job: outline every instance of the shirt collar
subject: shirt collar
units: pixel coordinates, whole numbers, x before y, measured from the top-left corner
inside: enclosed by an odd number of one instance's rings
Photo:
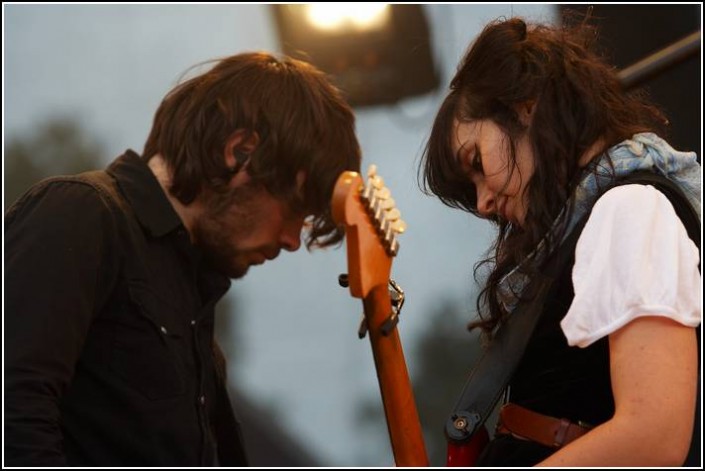
[[[121,190],[132,207],[137,218],[143,227],[154,237],[161,237],[174,230],[184,226],[155,176],[146,163],[133,150],[127,150],[123,155],[119,157],[108,167],[107,172],[116,179]]]

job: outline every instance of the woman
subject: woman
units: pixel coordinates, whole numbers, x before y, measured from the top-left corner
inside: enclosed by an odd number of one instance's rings
[[[511,380],[495,437],[475,464],[485,466],[681,466],[689,450],[694,421],[698,375],[698,351],[696,331],[701,319],[699,252],[673,207],[693,206],[699,222],[701,169],[694,154],[676,151],[658,135],[666,121],[655,107],[622,91],[616,73],[590,49],[595,34],[585,23],[571,28],[528,25],[519,18],[488,24],[464,57],[437,116],[421,163],[425,187],[446,204],[492,220],[499,230],[491,256],[480,265],[489,269],[478,303],[480,319],[469,327],[480,327],[490,339],[518,306],[532,300],[524,288],[564,252],[564,262],[554,262],[552,291],[544,301],[543,312]],[[682,191],[674,203],[659,189],[661,181]],[[659,183],[654,186],[634,183],[645,171]]]

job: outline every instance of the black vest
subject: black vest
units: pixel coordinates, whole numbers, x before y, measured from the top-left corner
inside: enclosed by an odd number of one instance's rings
[[[589,214],[578,225],[568,238],[552,255],[562,262],[545,301],[543,313],[510,382],[508,400],[545,415],[598,425],[610,419],[614,413],[614,402],[611,389],[608,338],[604,337],[585,348],[569,346],[560,326],[560,322],[568,311],[574,297],[572,274],[576,244]],[[478,466],[527,466],[537,463],[552,454],[554,450],[535,443],[516,439],[510,436],[503,436],[493,441],[478,462]],[[674,183],[664,177],[651,173],[638,172],[619,180],[617,184],[645,184],[653,186],[667,196],[687,230],[690,238],[700,247],[700,220],[682,192]],[[698,406],[693,439],[686,466],[700,466],[700,410]],[[698,327],[698,342],[700,342],[700,327]]]

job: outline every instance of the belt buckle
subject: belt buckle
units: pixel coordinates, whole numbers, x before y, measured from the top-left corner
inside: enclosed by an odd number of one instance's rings
[[[559,448],[566,444],[567,434],[571,424],[569,420],[565,418],[560,418],[558,426],[555,430],[553,440],[553,447]]]

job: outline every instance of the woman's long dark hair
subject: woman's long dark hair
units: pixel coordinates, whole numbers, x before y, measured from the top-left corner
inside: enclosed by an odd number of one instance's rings
[[[332,219],[330,200],[335,182],[342,171],[360,169],[361,154],[355,131],[355,118],[351,108],[323,73],[308,63],[288,58],[279,59],[267,53],[244,53],[222,59],[210,70],[182,83],[167,94],[156,113],[151,131],[144,148],[143,157],[148,160],[158,153],[164,158],[173,175],[170,191],[182,204],[189,204],[205,189],[217,192],[225,192],[230,175],[223,159],[224,147],[229,136],[238,129],[257,134],[259,142],[248,163],[248,173],[271,193],[280,196],[314,216],[307,239],[307,246],[326,246],[342,240],[343,232]],[[304,195],[296,195],[296,177],[299,170],[306,173]]]
[[[550,230],[584,169],[579,164],[581,156],[590,150],[596,155],[639,132],[661,130],[665,121],[660,111],[643,98],[623,91],[615,71],[593,50],[596,34],[595,29],[584,22],[572,26],[556,27],[543,25],[529,26],[522,19],[514,18],[488,24],[466,53],[450,86],[450,92],[441,106],[425,149],[420,169],[424,191],[435,194],[444,204],[478,215],[476,188],[461,168],[452,149],[456,123],[490,119],[506,133],[511,166],[516,163],[515,142],[527,132],[535,158],[535,169],[526,187],[528,209],[523,227],[519,228],[497,218],[498,234],[488,257],[475,266],[475,279],[483,266],[489,273],[477,302],[480,319],[470,324],[469,328],[480,327],[489,336],[507,315],[498,299],[498,285],[503,276],[520,264],[543,239],[551,251],[560,240],[561,233],[549,238]],[[534,103],[532,123],[528,128],[522,124],[516,110],[525,103]],[[528,275],[537,267],[521,266]]]

